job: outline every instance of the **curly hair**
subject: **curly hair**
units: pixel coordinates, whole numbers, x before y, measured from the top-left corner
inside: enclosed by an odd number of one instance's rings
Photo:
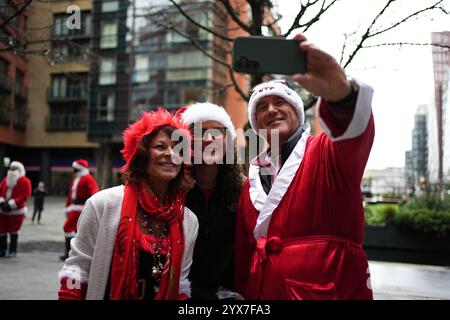
[[[167,136],[171,137],[172,133],[177,129],[169,125],[165,125],[157,128],[149,134],[143,137],[140,141],[137,148],[135,155],[126,171],[122,174],[122,178],[125,184],[131,183],[138,184],[148,179],[148,175],[147,170],[150,159],[149,154],[149,150],[150,144],[153,138],[158,135],[162,130]],[[178,192],[184,173],[184,168],[182,163],[180,171],[176,177],[170,182],[169,187],[174,189]]]
[[[231,164],[226,164],[221,165],[219,172],[219,181],[222,181],[224,184],[224,190],[226,197],[227,206],[234,203],[237,203],[240,193],[246,178],[243,165],[237,163],[237,155],[236,144],[233,149],[235,161]]]

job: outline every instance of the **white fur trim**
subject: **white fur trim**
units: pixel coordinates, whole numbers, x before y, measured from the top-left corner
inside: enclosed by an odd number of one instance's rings
[[[74,180],[72,185],[71,194],[71,199],[72,201],[76,199],[76,193],[77,189],[80,179],[80,178],[78,175]]]
[[[248,106],[248,116],[250,124],[254,132],[258,134],[259,127],[258,127],[256,119],[256,106],[261,98],[272,95],[278,96],[284,99],[293,107],[297,114],[299,121],[300,126],[303,125],[305,119],[304,112],[304,108],[302,100],[296,92],[280,82],[268,81],[258,85],[253,88],[253,92],[250,98]]]
[[[72,211],[76,211],[81,212],[83,210],[84,206],[85,205],[77,204],[72,204],[70,205],[66,207],[65,206],[64,212],[67,213],[71,212]]]
[[[185,294],[190,298],[191,298],[191,282],[187,279],[182,279],[184,280],[180,280],[179,285],[179,292],[180,294],[184,293]]]
[[[70,280],[79,281],[82,283],[88,283],[89,275],[85,272],[84,272],[77,268],[63,266],[63,267],[58,273],[58,279],[60,280],[63,278],[69,278]]]
[[[12,209],[16,209],[17,207],[17,205],[14,199],[10,199],[8,202],[8,203],[11,208]]]
[[[26,175],[26,171],[23,164],[21,162],[17,161],[12,161],[14,162],[11,162],[9,167],[14,166],[15,166],[19,168],[20,176],[21,177],[22,177]]]
[[[303,125],[304,131],[301,138],[284,164],[279,173],[276,177],[262,209],[259,213],[255,227],[253,232],[254,238],[258,241],[260,237],[267,236],[267,232],[271,217],[274,211],[278,206],[293,180],[298,170],[303,159],[306,144],[310,131],[310,125],[306,123]],[[260,180],[259,173],[258,175],[259,169],[252,171],[253,177],[249,177],[249,181],[256,181],[256,179]],[[255,184],[253,187],[256,188]]]
[[[4,197],[0,197],[0,203],[2,203],[6,201]]]
[[[77,177],[81,177],[86,175],[89,174],[89,170],[87,168],[81,167],[83,169],[79,169],[79,171],[75,173],[76,178]]]
[[[215,121],[219,122],[224,125],[231,136],[232,139],[235,139],[236,135],[234,126],[229,115],[223,107],[216,105],[212,103],[204,102],[206,103],[198,103],[190,105],[182,114],[183,121],[190,125],[194,123],[205,121]]]
[[[26,206],[19,209],[13,210],[12,210],[9,212],[3,212],[0,208],[0,212],[5,215],[13,216],[18,215],[26,215],[27,211],[27,207]]]
[[[370,117],[372,113],[371,103],[373,94],[373,89],[368,85],[358,80],[354,79],[358,86],[359,86],[359,90],[355,109],[353,117],[350,123],[345,131],[342,135],[337,137],[333,136],[330,130],[326,124],[324,120],[320,115],[321,100],[319,97],[318,106],[318,111],[319,119],[322,129],[332,142],[348,139],[354,138],[362,134],[365,130],[369,121]]]
[[[259,167],[250,163],[249,170],[249,181],[250,185],[249,192],[250,198],[255,209],[259,212],[261,211],[267,199],[267,195],[264,190],[259,176]]]
[[[72,238],[76,236],[76,232],[67,232],[66,234],[65,232],[65,237],[68,238]]]

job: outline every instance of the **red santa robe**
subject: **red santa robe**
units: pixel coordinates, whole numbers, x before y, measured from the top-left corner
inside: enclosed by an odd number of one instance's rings
[[[86,170],[82,170],[84,171],[79,172],[76,177],[72,180],[71,184],[66,201],[65,207],[65,211],[67,215],[65,223],[63,227],[66,237],[72,237],[76,236],[78,219],[80,215],[84,205],[88,198],[89,198],[99,190],[96,182],[92,175]]]
[[[22,176],[17,181],[16,185],[12,188],[8,188],[6,177],[0,182],[0,202],[7,201],[11,208],[11,211],[4,213],[0,207],[0,235],[8,233],[17,233],[20,229],[27,211],[26,201],[31,197],[32,189],[31,182],[26,176]]]
[[[250,164],[249,176],[238,203],[236,234],[236,289],[248,299],[372,299],[368,261],[362,246],[364,234],[364,214],[360,186],[361,180],[374,138],[374,125],[371,107],[372,88],[358,82],[360,88],[353,117],[349,125],[345,128],[339,127],[339,122],[330,111],[325,101],[319,101],[319,115],[324,133],[313,137],[309,136],[309,125],[304,125],[305,131],[276,177],[268,195],[264,192],[259,175],[260,166]]]

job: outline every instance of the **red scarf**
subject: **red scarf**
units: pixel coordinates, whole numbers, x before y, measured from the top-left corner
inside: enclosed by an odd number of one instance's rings
[[[183,225],[183,207],[184,199],[181,194],[172,194],[165,205],[160,205],[158,201],[148,188],[144,182],[138,187],[133,184],[126,184],[125,189],[120,220],[116,236],[111,271],[111,280],[110,299],[125,300],[137,299],[137,277],[139,265],[139,251],[135,244],[135,231],[138,226],[137,221],[138,203],[149,214],[157,219],[168,223],[168,227],[169,247],[167,251],[166,261],[159,284],[159,291],[154,298],[156,300],[173,300],[178,297],[179,285],[179,281],[181,270],[182,257],[184,249]]]

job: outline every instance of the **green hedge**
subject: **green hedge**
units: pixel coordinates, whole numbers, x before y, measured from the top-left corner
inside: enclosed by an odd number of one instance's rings
[[[373,205],[366,205],[365,210],[365,218],[366,224],[371,225],[378,225],[387,223],[391,222],[396,214],[399,210],[399,207],[397,205],[387,204],[377,204]]]
[[[398,225],[407,227],[429,234],[433,234],[439,237],[445,237],[450,235],[450,211],[441,211],[433,210],[426,208],[420,208],[422,209],[404,210],[400,210],[397,214],[394,219],[394,223]]]

